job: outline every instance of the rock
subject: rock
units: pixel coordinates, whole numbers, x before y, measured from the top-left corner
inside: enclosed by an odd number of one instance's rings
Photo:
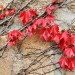
[[[68,9],[75,13],[75,0],[74,0],[69,3],[68,3],[67,7],[68,5]]]

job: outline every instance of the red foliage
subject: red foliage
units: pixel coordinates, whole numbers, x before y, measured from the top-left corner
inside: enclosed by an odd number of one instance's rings
[[[8,35],[8,39],[9,43],[8,41],[8,46],[10,46],[10,47],[16,44],[19,40],[19,38],[23,36],[24,35],[20,32],[16,30],[11,31]]]
[[[6,16],[12,16],[14,14],[15,10],[13,7],[12,9],[8,9],[4,10],[1,14],[0,12],[0,20],[4,19]],[[3,10],[3,6],[0,6],[0,10],[2,11]]]
[[[75,67],[75,58],[67,58],[63,56],[62,56],[59,61],[60,66],[64,69],[69,69],[71,72]]]
[[[74,57],[75,55],[75,47],[68,47],[70,48],[65,48],[64,53],[67,57]]]
[[[29,26],[27,30],[26,28],[26,33],[28,36],[32,36],[35,32],[36,34],[36,30],[33,26]]]
[[[53,14],[54,9],[56,8],[55,5],[50,5],[52,6],[46,7],[44,8],[47,14],[49,15]]]
[[[50,36],[50,28],[45,28],[43,27],[40,31],[40,37],[41,39],[45,39],[45,41],[50,41],[51,37]]]
[[[25,24],[34,17],[36,16],[36,14],[35,10],[31,9],[27,10],[29,11],[25,11],[25,10],[20,13],[19,18],[22,22],[24,24]]]
[[[15,10],[13,7],[12,9],[8,9],[4,11],[4,14],[7,16],[12,16],[14,14]]]
[[[55,8],[55,5],[50,5],[52,6],[46,7],[44,8],[47,14],[48,15],[44,18],[45,17],[40,17],[40,18],[35,20],[32,25],[31,25],[26,29],[26,33],[29,37],[30,36],[36,33],[37,29],[39,32],[39,34],[40,38],[45,40],[46,41],[53,41],[58,45],[61,50],[63,54],[64,55],[60,58],[59,63],[59,65],[64,69],[68,69],[72,71],[75,67],[75,57],[74,59],[75,55],[75,34],[70,35],[68,32],[68,31],[65,30],[59,31],[59,27],[58,25],[54,23],[54,19],[53,12]],[[30,9],[26,11],[22,11],[19,16],[19,19],[23,22],[21,23],[25,24],[34,17],[36,16],[36,12],[32,9]],[[11,46],[15,45],[19,40],[19,38],[23,36],[24,35],[20,32],[16,30],[11,31],[8,35],[8,41],[9,39],[8,45]],[[11,10],[9,14],[9,15],[13,15],[11,14],[14,13],[14,10]],[[57,0],[51,0],[52,4],[53,3]],[[8,12],[6,12],[6,15],[8,15]],[[4,16],[1,16],[1,20],[3,17]]]
[[[69,33],[66,31],[62,31],[60,35],[60,40],[59,38],[60,41],[58,45],[59,45],[59,46],[62,50],[66,47],[68,47],[69,43]]]
[[[70,44],[75,46],[75,32],[73,35],[72,33],[70,40]]]
[[[5,15],[3,12],[1,15],[0,13],[0,20],[4,19]]]
[[[52,25],[51,27],[47,28],[42,28],[40,31],[40,38],[44,38],[45,40],[46,41],[50,41],[55,35],[56,37],[57,32],[58,34],[59,29],[57,25]]]
[[[54,17],[53,16],[47,16],[46,18],[41,17],[33,22],[33,24],[26,29],[26,33],[27,33],[27,35],[31,36],[31,34],[35,33],[37,29],[39,27],[39,28],[42,27],[43,29],[44,27],[50,26],[50,23],[54,21]],[[29,34],[30,34],[30,35]]]
[[[52,16],[53,12],[53,11],[55,8],[55,6],[50,6],[46,8],[46,13],[47,11],[48,16],[44,18],[42,17],[41,17],[33,22],[33,24],[26,29],[26,33],[29,37],[30,36],[35,33],[36,33],[37,29],[39,30],[39,34],[40,38],[45,40],[46,41],[54,41],[59,47],[63,52],[63,53],[66,57],[66,58],[63,56],[60,58],[59,63],[62,68],[65,69],[73,70],[75,67],[74,63],[75,63],[74,59],[75,60],[74,58],[71,58],[75,56],[75,46],[74,48],[75,44],[75,34],[70,35],[68,32],[69,31],[63,30],[60,32],[59,33],[59,29],[58,24],[57,26],[54,22],[54,17]]]

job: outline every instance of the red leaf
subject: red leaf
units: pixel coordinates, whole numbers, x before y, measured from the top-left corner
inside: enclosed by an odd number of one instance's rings
[[[59,61],[59,65],[64,69],[69,69],[71,72],[75,67],[75,60],[74,62],[75,59],[69,58],[65,58],[67,57],[62,56]]]
[[[32,9],[28,9],[30,10],[28,12],[31,17],[35,17],[36,15],[36,11]]]
[[[51,26],[50,31],[50,36],[53,38],[57,33],[58,35],[59,29],[58,25],[55,24]]]
[[[53,37],[52,40],[57,44],[59,44],[60,40],[60,34],[59,33]]]
[[[50,38],[50,33],[49,32],[50,28],[42,28],[40,31],[40,38],[46,40],[44,41],[48,41],[52,38]]]
[[[48,16],[44,19],[48,22],[49,25],[49,21],[52,22],[54,22],[54,16]]]
[[[64,54],[68,56],[69,57],[75,56],[75,47],[71,48],[67,48],[64,50]]]
[[[75,70],[75,58],[67,58],[68,60],[68,67],[67,70],[68,68],[71,72],[74,68]]]
[[[21,23],[26,24],[30,19],[31,21],[31,18],[36,16],[36,12],[32,9],[31,9],[27,11],[22,11],[19,16],[19,19],[23,22]]]
[[[54,16],[48,16],[43,20],[42,27],[44,27],[49,26],[51,22],[55,21],[54,20]]]
[[[30,19],[30,18],[27,12],[26,11],[22,11],[19,16],[19,19],[23,22],[21,23],[26,24],[26,21],[27,23]]]
[[[32,35],[36,33],[36,28],[35,30],[34,26],[29,26],[26,30],[26,34],[31,37]]]
[[[39,27],[43,27],[50,26],[50,23],[54,21],[54,16],[48,16],[45,18],[41,17],[33,22],[33,26],[36,28]]]
[[[13,7],[10,11],[9,9],[9,16],[12,16],[14,14],[15,10]]]
[[[4,19],[5,15],[3,12],[1,15],[0,13],[0,20]]]
[[[63,69],[67,69],[68,67],[68,62],[69,64],[67,57],[66,59],[63,55],[59,60],[59,64]]]
[[[46,8],[45,9],[48,15],[51,15],[52,14],[54,9],[55,9],[55,5],[51,5],[53,6],[50,6]]]
[[[20,32],[16,30],[11,31],[8,35],[8,46],[12,46],[16,44],[19,40],[19,38],[23,36],[24,35]]]
[[[44,21],[44,19],[45,18],[41,17],[40,18],[34,21],[33,25],[36,25],[37,27],[42,25]]]
[[[52,38],[58,33],[59,29],[57,25],[54,25],[48,28],[42,27],[44,28],[40,29],[40,38],[46,39],[44,40],[46,41],[50,41],[51,39]]]
[[[60,37],[60,41],[59,46],[63,51],[64,48],[69,46],[69,38],[70,36],[68,32],[66,31],[62,31]]]
[[[9,40],[8,45],[9,46],[11,47],[16,44],[15,43],[14,41],[10,42]]]
[[[12,16],[14,14],[15,10],[13,7],[12,9],[8,9],[4,11],[4,14],[7,16]]]
[[[70,40],[70,44],[75,46],[75,32],[73,35],[72,33]]]
[[[64,31],[61,32],[61,35],[60,40],[64,39],[62,40],[67,41],[68,40],[70,35],[69,34],[68,32],[64,30]]]
[[[75,68],[75,58],[70,58],[70,62],[72,63],[72,67]]]

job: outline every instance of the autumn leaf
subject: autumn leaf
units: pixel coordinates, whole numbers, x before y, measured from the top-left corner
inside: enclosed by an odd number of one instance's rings
[[[11,31],[8,35],[8,46],[12,47],[14,45],[20,40],[18,39],[24,35],[19,31],[17,30],[15,30]]]
[[[75,47],[70,47],[72,48],[65,48],[64,53],[67,57],[71,57],[75,56]]]
[[[23,24],[27,24],[25,23],[29,22],[29,20],[30,20],[34,17],[36,16],[36,12],[32,9],[27,10],[29,11],[25,11],[25,10],[20,13],[19,18],[22,22]]]

